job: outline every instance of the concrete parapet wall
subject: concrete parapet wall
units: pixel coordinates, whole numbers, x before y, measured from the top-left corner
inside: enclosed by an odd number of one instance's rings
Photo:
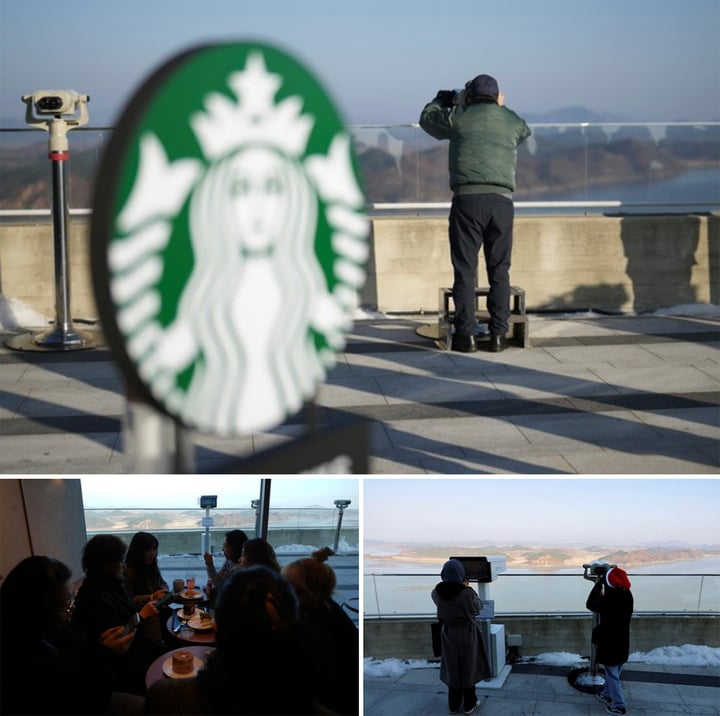
[[[535,656],[542,653],[564,652],[589,656],[592,616],[497,616],[492,622],[505,625],[505,634],[518,634],[522,636],[522,644],[518,649],[522,656]],[[673,615],[634,615],[631,626],[631,651],[646,652],[661,646],[681,646],[686,644],[705,645],[715,648],[720,647],[720,617],[715,616]],[[380,659],[392,658],[433,660],[430,625],[434,620],[429,618],[407,619],[400,618],[366,619],[364,621],[364,656]]]
[[[280,528],[268,530],[268,542],[275,548],[285,545],[300,545],[316,547],[333,546],[337,527],[329,528],[298,528]],[[160,553],[169,555],[178,554],[199,554],[202,549],[204,530],[175,530],[171,531],[151,530],[158,540]],[[341,528],[340,541],[354,547],[359,543],[358,527]],[[225,533],[227,528],[221,530],[211,529],[211,544],[214,552],[220,552]],[[135,531],[124,533],[115,533],[128,545]],[[242,527],[250,539],[254,536],[254,529]],[[88,532],[88,538],[98,534],[106,534],[106,531]]]
[[[646,216],[525,216],[516,218],[511,282],[526,289],[528,311],[597,309],[610,312],[651,311],[661,307],[692,303],[720,303],[720,215],[650,215]],[[360,298],[362,304],[387,313],[438,311],[438,288],[452,285],[446,217],[374,218],[368,280]],[[21,300],[47,316],[54,317],[54,278],[51,223],[47,222],[0,224],[0,293]],[[97,317],[91,282],[89,254],[89,219],[72,217],[68,233],[72,309],[74,318],[93,319]],[[480,285],[486,284],[481,262]]]
[[[720,216],[659,215],[655,216],[533,216],[516,218],[511,282],[526,289],[528,311],[596,309],[617,312],[644,312],[682,303],[720,303]],[[368,283],[362,301],[384,312],[438,311],[438,288],[452,285],[446,218],[406,218],[376,218],[373,223],[373,250]],[[478,284],[487,285],[481,260]]]

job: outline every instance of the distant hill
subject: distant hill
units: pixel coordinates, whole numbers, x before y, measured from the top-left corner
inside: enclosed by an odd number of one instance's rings
[[[581,122],[600,123],[610,122],[614,123],[652,121],[658,122],[671,121],[719,121],[720,117],[675,117],[671,119],[667,117],[658,117],[639,119],[624,114],[592,109],[582,106],[576,105],[557,108],[541,112],[519,107],[512,106],[528,123],[577,123]],[[18,112],[0,117],[0,128],[22,128],[27,127],[24,120],[24,107],[18,102]],[[91,116],[90,127],[105,127],[113,124],[117,117],[110,121],[106,116],[97,112]],[[414,115],[406,121],[411,122],[417,121]],[[350,124],[365,124],[362,122],[350,122]]]
[[[499,555],[505,557],[509,567],[525,566],[559,568],[579,565],[596,560],[620,563],[627,567],[634,567],[651,564],[659,564],[700,559],[720,556],[720,545],[710,545],[702,548],[695,546],[683,546],[640,548],[631,547],[621,548],[595,545],[591,546],[532,546],[515,544],[511,547],[487,544],[459,547],[455,545],[394,544],[366,541],[364,551],[366,559],[374,558],[404,562],[442,563],[451,554]]]

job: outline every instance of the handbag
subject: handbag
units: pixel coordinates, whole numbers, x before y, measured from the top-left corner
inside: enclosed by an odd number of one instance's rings
[[[441,630],[442,624],[439,622],[434,622],[430,624],[431,630],[432,649],[434,657],[441,657]]]

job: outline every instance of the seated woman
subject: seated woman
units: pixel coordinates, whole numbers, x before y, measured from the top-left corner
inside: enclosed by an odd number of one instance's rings
[[[239,562],[242,552],[243,546],[248,539],[247,534],[243,531],[238,529],[227,532],[222,546],[222,550],[225,557],[225,561],[219,570],[215,568],[211,554],[207,552],[203,554],[208,576],[212,583],[213,590],[217,591],[228,574],[241,566]]]
[[[123,582],[122,569],[127,545],[119,538],[112,535],[96,535],[86,545],[83,552],[82,563],[86,576],[76,595],[71,621],[91,639],[97,640],[100,634],[110,627],[120,624],[127,625],[127,630],[137,630],[128,650],[114,665],[114,687],[118,690],[139,694],[145,694],[145,674],[152,661],[166,650],[161,635],[157,609],[152,602],[148,602],[138,611]]]
[[[145,699],[127,694],[112,694],[111,663],[130,648],[135,633],[125,634],[123,625],[111,627],[100,634],[95,648],[89,648],[83,635],[68,625],[68,617],[72,607],[71,571],[63,562],[44,556],[33,556],[25,559],[9,572],[0,588],[0,714],[78,714],[143,713]]]
[[[123,576],[126,588],[137,606],[141,606],[149,601],[160,599],[169,589],[168,585],[162,577],[157,561],[158,548],[159,544],[157,539],[153,534],[146,532],[138,532],[132,537],[124,562]]]
[[[275,551],[271,544],[262,538],[249,539],[243,546],[240,562],[240,566],[247,567],[257,565],[265,566],[279,573],[281,569],[277,559]]]
[[[359,653],[359,634],[356,626],[342,608],[333,598],[337,583],[335,572],[326,560],[335,552],[327,547],[313,553],[311,558],[303,558],[290,563],[282,569],[282,574],[294,588],[299,601],[301,618],[315,633],[323,646],[330,653],[331,669],[323,681],[323,691],[320,697],[323,704],[339,714],[357,714],[359,706],[358,673]]]
[[[225,580],[218,595],[215,612],[216,626],[216,648],[196,679],[162,679],[151,686],[147,698],[147,714],[304,714],[327,713],[316,702],[318,686],[326,678],[325,663],[310,635],[298,621],[296,598],[291,588],[279,574],[261,565],[233,571]]]

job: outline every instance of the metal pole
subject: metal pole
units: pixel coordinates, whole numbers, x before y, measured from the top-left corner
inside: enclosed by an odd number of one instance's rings
[[[344,509],[343,507],[338,507],[339,513],[338,518],[338,522],[335,537],[333,549],[336,553],[337,552],[339,541],[343,517]]]
[[[194,453],[193,444],[188,430],[182,426],[173,418],[163,413],[150,404],[141,399],[129,384],[126,388],[126,402],[123,429],[123,446],[129,472],[141,474],[195,474]]]
[[[267,540],[268,529],[269,511],[271,484],[271,479],[261,479],[260,492],[256,525],[256,532],[254,536]]]
[[[210,516],[210,508],[206,508],[205,513],[206,520],[205,523],[205,533],[204,538],[205,542],[204,547],[204,552],[210,552],[210,524],[209,520]]]
[[[53,190],[53,201],[52,214],[53,222],[55,285],[55,298],[56,316],[55,323],[56,331],[64,337],[69,334],[71,327],[69,279],[69,269],[67,245],[67,201],[65,193],[66,165],[67,153],[54,158],[55,153],[51,151],[50,156],[52,168]]]
[[[576,669],[571,672],[568,678],[571,685],[578,690],[591,693],[599,692],[605,684],[605,677],[600,673],[597,661],[597,646],[593,643],[591,638],[590,657],[590,664],[588,668]],[[583,578],[596,583],[604,578],[605,572],[602,570],[598,571],[597,566],[591,563],[583,565],[584,571]],[[592,631],[600,624],[600,618],[598,612],[593,612],[592,617]],[[616,565],[606,565],[607,568]]]

